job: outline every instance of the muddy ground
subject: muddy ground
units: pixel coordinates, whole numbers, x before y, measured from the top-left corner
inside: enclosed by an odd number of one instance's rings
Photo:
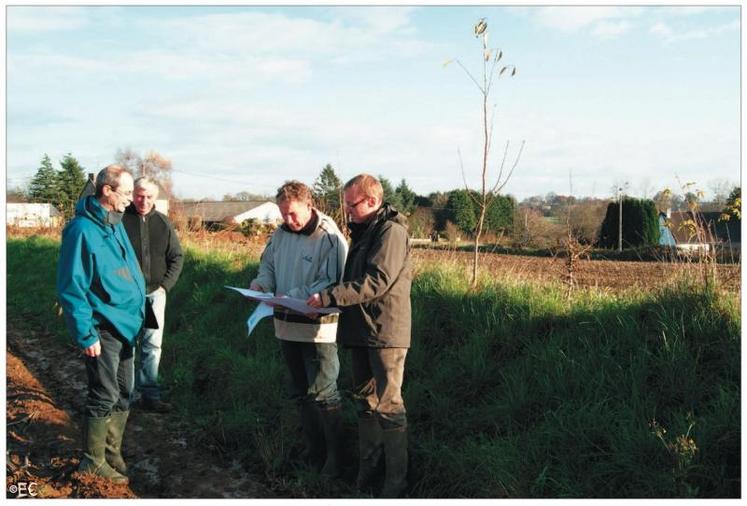
[[[86,394],[85,369],[78,349],[42,333],[21,333],[8,321],[6,354],[7,398],[6,497],[11,498],[27,497],[62,498],[228,498],[273,497],[272,492],[262,485],[260,478],[247,473],[238,462],[225,460],[193,440],[176,414],[154,414],[133,410],[127,425],[124,441],[124,457],[129,467],[130,485],[114,485],[105,480],[89,476],[82,476],[75,472],[82,454],[81,436],[82,412]]]
[[[611,292],[618,292],[630,289],[650,290],[666,285],[681,274],[691,278],[702,279],[704,265],[695,263],[646,262],[578,259],[573,269],[574,281],[578,287],[592,287]],[[550,281],[565,282],[568,271],[565,258],[540,257],[486,253],[481,253],[479,257],[480,273],[489,273],[493,276],[507,278],[513,281],[533,281],[543,283]],[[473,258],[472,252],[415,248],[412,253],[416,266],[432,263],[447,264],[457,264],[470,269]],[[718,286],[726,290],[738,293],[740,289],[741,266],[720,264],[716,266]]]

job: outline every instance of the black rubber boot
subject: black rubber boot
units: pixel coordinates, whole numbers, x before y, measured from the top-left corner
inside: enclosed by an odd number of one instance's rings
[[[118,472],[109,465],[105,459],[106,441],[108,429],[111,421],[110,417],[87,417],[86,421],[84,441],[85,446],[84,457],[81,461],[78,470],[81,473],[87,473],[94,474],[109,479],[113,482],[119,484],[125,484],[129,483],[128,478]]]
[[[315,402],[309,401],[303,401],[300,406],[300,413],[304,437],[306,446],[305,457],[309,464],[318,469],[323,465],[325,452],[324,431],[321,412]]]
[[[359,452],[359,468],[356,482],[357,488],[361,491],[370,488],[378,473],[378,466],[382,451],[382,430],[378,421],[374,415],[363,415],[358,418]]]
[[[398,498],[404,491],[407,485],[407,480],[406,482],[408,463],[407,432],[406,427],[392,430],[383,431],[383,436],[385,460],[385,476],[384,485],[380,497],[383,498]]]
[[[129,411],[113,412],[108,427],[106,442],[106,460],[110,465],[114,469],[122,475],[127,475],[127,466],[122,455],[122,442],[127,421],[129,415]]]
[[[326,459],[324,465],[321,470],[320,474],[327,477],[334,478],[340,475],[339,465],[341,460],[342,422],[341,407],[336,405],[333,409],[321,409],[326,451]]]

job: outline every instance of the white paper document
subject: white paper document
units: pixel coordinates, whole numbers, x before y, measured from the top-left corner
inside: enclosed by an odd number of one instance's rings
[[[248,336],[252,333],[258,322],[263,318],[273,315],[273,308],[265,303],[260,303],[254,311],[247,320]]]
[[[226,288],[234,290],[246,297],[252,300],[282,306],[302,314],[336,314],[342,312],[337,308],[314,308],[306,304],[304,300],[285,296],[279,297],[275,296],[271,293],[239,288],[230,286],[226,286]]]

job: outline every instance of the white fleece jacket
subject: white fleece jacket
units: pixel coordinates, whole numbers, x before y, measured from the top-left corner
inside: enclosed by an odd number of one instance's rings
[[[254,281],[267,291],[296,298],[305,299],[324,288],[339,283],[342,279],[348,247],[347,242],[332,218],[314,209],[314,212],[318,218],[316,226],[311,234],[298,233],[279,228],[273,233],[262,254],[258,274]],[[303,342],[336,342],[337,318],[324,318],[333,322],[324,323],[285,321],[276,314],[274,320],[276,338],[284,340]]]

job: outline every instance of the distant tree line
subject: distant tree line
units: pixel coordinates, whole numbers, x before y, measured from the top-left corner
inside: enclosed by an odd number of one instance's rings
[[[384,195],[384,201],[407,216],[409,220],[411,234],[415,237],[430,237],[434,232],[449,236],[458,235],[468,237],[474,232],[477,222],[479,210],[479,194],[471,190],[458,189],[447,192],[436,192],[426,196],[417,195],[404,179],[395,187],[389,179],[379,173],[377,177],[381,183]],[[313,185],[313,193],[316,207],[336,220],[340,226],[345,224],[342,190],[343,184],[331,164],[325,164]],[[492,195],[485,221],[485,230],[494,234],[502,234],[511,229],[513,225],[516,202],[512,196]]]

